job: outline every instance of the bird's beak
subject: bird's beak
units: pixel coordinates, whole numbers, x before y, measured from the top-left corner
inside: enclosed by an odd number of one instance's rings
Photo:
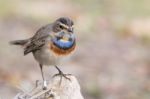
[[[70,27],[68,28],[68,32],[73,33],[73,29],[74,28]]]

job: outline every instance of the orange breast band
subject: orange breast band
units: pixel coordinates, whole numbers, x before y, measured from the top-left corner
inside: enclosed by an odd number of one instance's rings
[[[56,46],[52,43],[50,43],[50,50],[51,50],[55,53],[53,54],[59,55],[63,55],[61,56],[71,54],[71,51],[72,53],[75,49],[76,44],[74,42],[74,44],[71,48],[67,49],[62,49]]]

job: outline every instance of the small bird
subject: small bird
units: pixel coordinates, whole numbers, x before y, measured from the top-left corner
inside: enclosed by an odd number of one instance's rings
[[[24,55],[26,55],[30,53],[32,53],[34,57],[39,64],[40,67],[43,80],[43,89],[46,89],[47,84],[43,74],[43,66],[55,66],[56,68],[59,72],[59,74],[66,78],[67,78],[63,73],[57,66],[57,65],[62,59],[62,58],[67,56],[71,54],[75,49],[76,45],[76,41],[74,33],[73,28],[74,23],[73,22],[70,18],[66,17],[62,17],[51,23],[42,27],[37,31],[33,37],[23,40],[19,40],[11,41],[10,43],[14,45],[19,45],[23,46],[24,50]]]

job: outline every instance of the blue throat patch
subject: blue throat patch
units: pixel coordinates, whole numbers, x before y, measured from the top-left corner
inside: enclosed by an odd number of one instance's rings
[[[70,48],[75,44],[75,40],[73,39],[69,41],[63,41],[60,39],[54,39],[53,41],[54,45],[62,49],[66,50]]]

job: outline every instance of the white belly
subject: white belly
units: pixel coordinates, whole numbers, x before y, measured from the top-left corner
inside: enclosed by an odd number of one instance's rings
[[[40,64],[45,65],[56,65],[60,63],[60,61],[64,58],[62,56],[58,56],[53,54],[48,48],[44,49],[45,48],[42,49],[37,51],[33,54],[35,58]]]

